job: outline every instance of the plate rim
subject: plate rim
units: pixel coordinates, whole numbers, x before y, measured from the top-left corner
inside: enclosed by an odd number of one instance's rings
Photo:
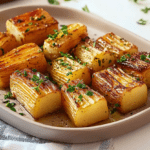
[[[14,112],[10,110],[6,107],[0,105],[0,108],[6,111],[10,114],[26,122],[28,122],[36,125],[40,127],[54,130],[65,131],[84,131],[95,130],[105,128],[109,128],[110,126],[114,126],[125,122],[128,121],[132,120],[132,119],[144,114],[149,111],[150,114],[150,107],[145,109],[141,111],[136,114],[130,116],[126,118],[119,120],[115,122],[108,123],[101,125],[92,126],[84,127],[59,127],[48,125],[43,124],[29,119],[19,115],[20,114],[14,113]],[[72,11],[84,14],[84,15],[93,17],[95,19],[100,19],[104,22],[114,24],[112,25],[118,28],[124,30],[130,34],[134,35],[133,34],[139,38],[143,41],[148,43],[150,46],[150,42],[147,40],[134,33],[133,33],[128,30],[113,23],[95,14],[89,13],[79,10],[76,9],[63,6],[59,6],[49,5],[50,6],[44,5],[27,5],[23,6],[20,6],[7,8],[2,10],[0,10],[0,13],[3,12],[10,10],[17,9],[21,7],[23,8],[26,7],[33,7],[40,8],[45,7],[63,9],[68,11]]]

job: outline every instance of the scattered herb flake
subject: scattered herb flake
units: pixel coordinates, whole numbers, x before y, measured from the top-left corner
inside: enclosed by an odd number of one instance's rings
[[[2,55],[4,55],[4,49],[0,47],[1,52],[2,50]]]
[[[140,10],[144,12],[144,13],[148,13],[149,9],[150,11],[150,6],[149,8],[147,7],[146,7],[143,9]]]
[[[25,33],[31,30],[28,28],[25,30]]]
[[[75,86],[68,85],[67,92],[74,92],[75,90]]]
[[[4,99],[11,98],[12,98],[12,94],[13,93],[9,92],[8,93],[4,95]]]
[[[141,25],[146,25],[147,21],[143,19],[141,19],[136,22]]]
[[[58,0],[48,0],[49,3],[55,5],[59,5],[59,4]]]
[[[24,71],[24,75],[26,78],[27,74],[27,71]]]
[[[74,57],[67,53],[60,52],[60,53],[62,57],[66,57],[73,60],[74,58]]]
[[[69,72],[65,75],[68,76],[73,73],[71,72]]]
[[[109,60],[109,65],[112,61],[113,60]]]
[[[93,45],[94,48],[96,46],[96,42],[94,42]]]
[[[142,55],[144,54],[140,55],[140,59],[143,60],[147,59],[146,58],[146,55]]]
[[[69,80],[68,78],[67,83],[69,83],[70,79]]]
[[[84,11],[89,13],[90,12],[86,4],[82,9]]]
[[[37,72],[37,69],[32,69],[33,72]]]
[[[22,113],[18,113],[22,116],[26,115],[23,113]]]
[[[29,22],[28,25],[33,25],[33,23],[31,22]]]
[[[87,91],[86,95],[91,96],[93,96],[93,92],[91,91]]]

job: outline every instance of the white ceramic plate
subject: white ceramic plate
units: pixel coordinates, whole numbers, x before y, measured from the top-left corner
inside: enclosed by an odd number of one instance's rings
[[[72,143],[77,143],[92,142],[96,141],[103,140],[124,134],[136,129],[142,126],[150,121],[150,110],[149,105],[150,100],[145,106],[133,113],[133,115],[129,115],[124,116],[124,119],[114,122],[101,125],[97,125],[89,127],[80,128],[70,127],[59,127],[53,126],[52,122],[56,120],[60,125],[60,121],[64,122],[69,124],[68,118],[61,120],[60,114],[56,114],[47,116],[46,118],[42,119],[38,122],[34,121],[30,115],[25,111],[26,116],[21,116],[5,107],[4,103],[2,103],[3,99],[3,96],[6,91],[0,91],[0,118],[15,127],[29,134],[40,138],[63,142]],[[24,7],[20,7],[8,9],[0,12],[0,31],[5,31],[5,24],[6,20],[17,15],[22,14],[26,12],[31,11],[38,8],[42,8],[49,12],[52,16],[58,20],[60,24],[68,24],[77,22],[81,22],[87,26],[90,37],[96,39],[101,36],[109,32],[113,32],[118,35],[132,42],[137,45],[140,51],[148,51],[150,46],[150,42],[149,42],[138,36],[118,26],[99,17],[92,14],[81,11],[78,11],[71,8],[66,8],[58,6],[26,6]],[[20,106],[17,101],[17,112],[25,110]],[[48,125],[47,121],[49,120],[50,118],[51,125]]]

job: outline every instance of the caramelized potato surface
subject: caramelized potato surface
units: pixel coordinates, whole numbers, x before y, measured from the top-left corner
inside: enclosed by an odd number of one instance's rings
[[[91,69],[92,69],[93,72],[99,71],[108,67],[115,63],[116,60],[114,55],[110,52],[107,50],[104,49],[106,48],[101,46],[96,42],[92,41],[88,36],[87,38],[86,36],[85,41],[81,41],[80,44],[78,44],[76,48],[74,48],[73,52],[75,56],[76,56],[80,59],[82,63],[87,63],[87,66]]]
[[[123,59],[118,60],[117,65],[118,66],[122,68],[125,72],[132,76],[136,77],[137,80],[141,80],[145,82],[148,87],[150,87],[150,53],[146,52],[139,52],[134,54],[129,57],[125,55],[124,57],[123,55]]]
[[[22,46],[20,46],[12,50],[3,56],[0,57],[0,88],[4,88],[9,87],[10,75],[16,70],[20,70],[26,68],[34,68],[43,73],[45,73],[47,69],[47,63],[43,53],[41,49],[37,45],[33,43],[29,43]]]
[[[69,50],[75,47],[81,40],[83,38],[86,36],[87,36],[87,30],[86,26],[80,23],[75,23],[67,26],[63,26],[61,30],[57,31],[56,30],[54,35],[49,35],[49,38],[45,40],[43,47],[44,53],[46,58],[51,60],[56,58],[60,56],[60,52],[66,53],[70,51]]]
[[[19,46],[19,45],[14,36],[6,32],[7,33],[3,32],[4,33],[0,32],[0,56],[1,56],[10,51],[18,46]]]
[[[8,20],[7,19],[6,26],[7,30],[10,34],[14,35],[17,40],[20,44],[20,45],[28,43],[35,43],[38,45],[42,45],[48,34],[53,34],[54,32],[54,30],[58,30],[58,22],[53,17],[49,15],[49,13],[44,10],[40,8],[37,9],[31,12],[28,12],[24,14],[17,16]]]
[[[79,80],[74,80],[69,83],[64,84],[61,90],[63,98],[62,100],[62,104],[66,112],[70,118],[74,123],[76,126],[80,127],[84,126],[88,126],[100,121],[104,120],[108,118],[108,111],[107,102],[103,96],[97,92],[88,87],[87,85],[83,84],[83,82]]]
[[[136,46],[130,42],[119,36],[118,36],[111,32],[112,33],[108,33],[102,37],[98,38],[97,41],[99,44],[100,45],[106,49],[104,50],[107,50],[115,55],[115,57],[119,58],[123,55],[129,53],[127,54],[132,54],[136,52],[138,52],[138,50],[137,46]]]
[[[90,72],[88,68],[87,67],[80,64],[76,61],[75,60],[64,57],[60,57],[58,58],[54,60],[53,60],[51,65],[48,65],[48,71],[52,77],[54,81],[55,81],[60,85],[61,85],[72,80],[79,79],[83,79],[83,80],[86,84],[90,84],[91,80]]]
[[[108,102],[114,106],[115,104],[119,105],[120,106],[116,108],[122,113],[126,113],[140,107],[146,103],[147,99],[147,87],[145,83],[141,81],[138,81],[127,74],[121,69],[119,68],[115,68],[111,67],[106,70],[103,70],[99,72],[94,73],[93,76],[92,81],[92,85],[94,89],[99,91],[100,93],[104,95]]]
[[[29,69],[25,69],[17,72],[14,72],[10,77],[10,88],[13,95],[26,109],[35,119],[37,119],[49,113],[51,113],[57,110],[61,107],[61,95],[60,91],[57,87],[57,86],[52,83],[48,78],[48,77],[38,72],[35,72]]]

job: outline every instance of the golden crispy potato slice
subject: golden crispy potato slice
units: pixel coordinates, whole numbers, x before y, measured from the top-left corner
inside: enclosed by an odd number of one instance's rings
[[[37,119],[49,113],[51,113],[57,110],[61,107],[61,95],[60,91],[57,87],[57,86],[52,83],[48,78],[48,77],[38,72],[33,71],[29,69],[24,69],[13,73],[10,78],[10,86],[11,92],[13,95],[26,109],[35,119]]]
[[[79,80],[74,80],[69,83],[64,84],[61,90],[63,98],[62,100],[62,104],[66,112],[75,125],[79,127],[82,126],[88,126],[100,121],[104,120],[108,118],[108,111],[107,102],[105,98],[102,95],[88,87],[87,85],[83,84],[83,82],[78,79]]]

